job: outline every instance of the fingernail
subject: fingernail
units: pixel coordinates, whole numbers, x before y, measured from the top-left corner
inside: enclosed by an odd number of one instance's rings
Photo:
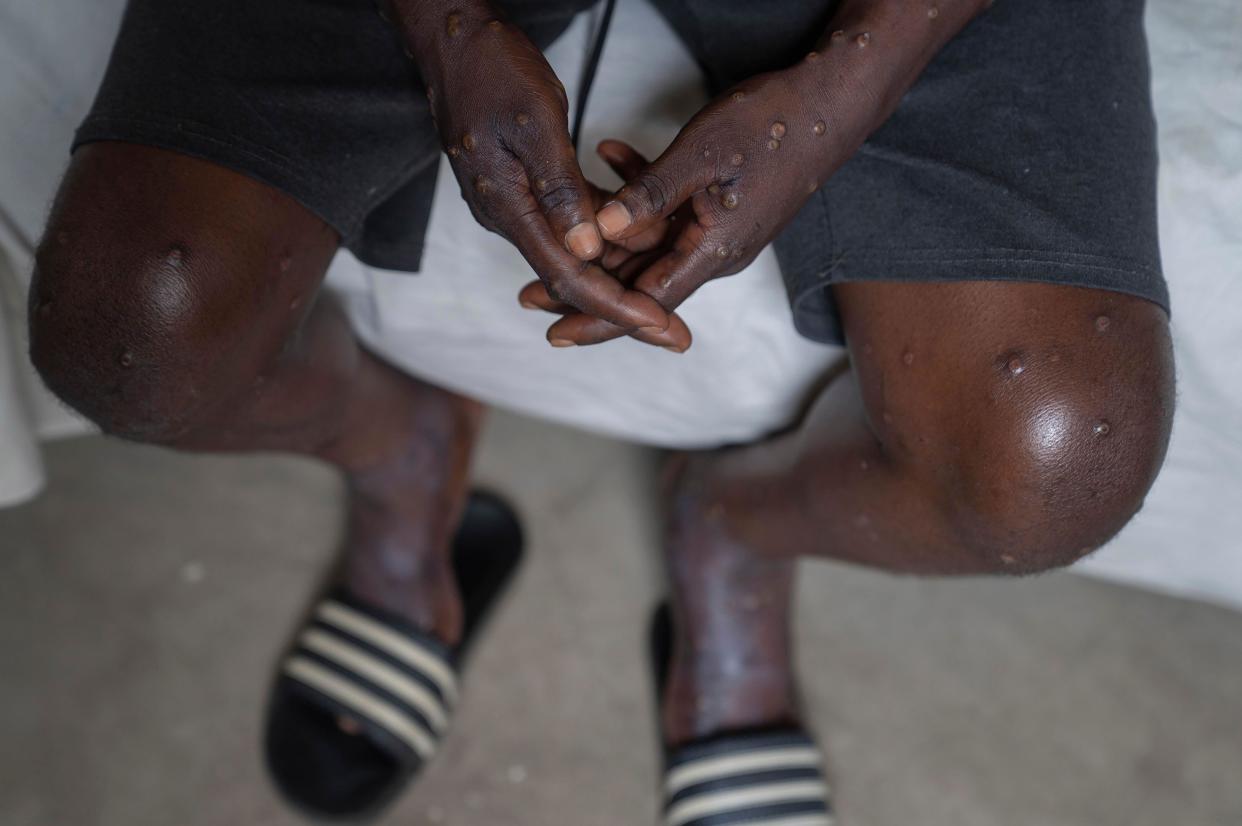
[[[639,327],[639,332],[651,335],[659,334],[666,331],[668,327],[648,326]]]
[[[665,345],[667,346],[662,346],[662,349],[678,354],[684,353],[685,349],[669,345]]]
[[[543,308],[538,305],[528,300],[520,299],[519,302],[521,307],[530,310],[538,310]]]
[[[632,217],[627,207],[619,202],[611,202],[603,207],[597,215],[597,221],[605,233],[615,236],[627,229],[632,224]]]
[[[582,222],[572,228],[566,235],[566,241],[570,251],[580,258],[589,259],[597,255],[602,247],[602,240],[599,233],[594,224],[587,222]]]
[[[549,343],[554,347],[560,348],[564,348],[576,346],[576,343],[570,340],[557,338],[555,339],[551,339]]]

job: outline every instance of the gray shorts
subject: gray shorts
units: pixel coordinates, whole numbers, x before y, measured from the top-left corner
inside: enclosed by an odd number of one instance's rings
[[[1156,151],[1142,0],[999,0],[938,55],[892,116],[810,201],[774,242],[800,333],[814,340],[841,341],[831,284],[867,280],[949,281],[973,279],[1035,281],[1126,292],[1168,307],[1156,231]],[[372,0],[131,0],[102,87],[73,144],[114,139],[162,147],[216,162],[283,190],[335,228],[360,260],[382,268],[418,271],[441,151],[421,84],[392,27],[381,19]],[[836,0],[653,0],[703,67],[712,94],[757,73],[787,66],[802,57],[826,27]],[[542,46],[549,45],[592,0],[504,0],[497,4]]]

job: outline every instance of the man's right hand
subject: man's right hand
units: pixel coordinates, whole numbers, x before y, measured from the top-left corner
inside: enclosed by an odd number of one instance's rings
[[[605,249],[595,221],[595,204],[578,164],[568,131],[568,102],[565,90],[537,47],[519,29],[499,18],[489,3],[477,0],[449,3],[438,0],[393,0],[392,9],[422,72],[440,136],[466,200],[479,224],[504,236],[517,247],[556,300],[630,330],[647,328],[650,333],[667,329],[670,315],[650,296],[629,289],[594,262]]]

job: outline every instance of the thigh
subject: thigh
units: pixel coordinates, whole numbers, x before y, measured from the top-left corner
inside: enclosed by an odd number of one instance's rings
[[[93,106],[77,133],[74,148],[101,141],[124,141],[177,151],[242,173],[290,196],[335,230],[344,244],[368,264],[411,272],[419,267],[440,155],[440,143],[419,76],[396,31],[378,12],[382,4],[367,0],[130,0],[109,64]],[[508,0],[500,5],[543,46],[551,42],[568,24],[584,0]]]
[[[867,280],[942,281],[989,280],[1037,282],[1115,291],[1140,297],[1168,308],[1168,294],[1161,268],[1156,217],[1156,141],[1141,0],[1051,0],[1041,3],[999,3],[981,14],[933,60],[890,118],[808,203],[775,243],[795,304],[795,319],[802,331],[815,338],[836,339],[830,284]]]
[[[427,104],[393,30],[367,0],[130,0],[99,92],[76,137],[74,148],[101,141],[124,141],[173,150],[233,169],[288,194],[336,230],[346,245],[367,248],[367,219],[436,158],[438,147]]]

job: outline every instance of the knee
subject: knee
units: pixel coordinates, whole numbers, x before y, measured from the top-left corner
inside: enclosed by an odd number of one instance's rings
[[[212,268],[210,251],[173,244],[159,250],[130,238],[76,238],[52,225],[38,252],[29,301],[30,359],[45,383],[57,396],[109,434],[140,441],[170,442],[202,420],[226,392],[214,363],[229,346],[230,324],[227,308],[214,305],[199,286]]]
[[[125,143],[99,142],[78,149],[63,180],[36,261],[29,306],[32,361],[50,389],[108,433],[135,439],[170,443],[189,430],[229,426],[260,393],[258,386],[296,346],[312,305],[311,295],[337,246],[336,233],[302,207],[267,186],[216,165],[173,152]]]
[[[985,387],[966,392],[958,402],[942,407],[946,412],[928,432],[895,432],[905,454],[931,488],[946,519],[949,540],[970,557],[972,570],[1029,574],[1066,566],[1104,544],[1137,513],[1162,464],[1170,432],[1174,404],[1172,356],[1166,327],[1162,322],[1126,347],[1054,358],[1047,353],[999,353]]]
[[[1162,462],[1168,437],[1167,418],[1163,411],[1152,410],[1153,420],[1140,423],[1103,415],[1094,408],[1077,407],[1065,400],[1051,400],[1025,412],[1026,416],[1002,432],[981,430],[984,449],[960,465],[959,495],[951,510],[954,534],[985,570],[1018,574],[1037,573],[1068,566],[1106,543],[1138,512]]]

